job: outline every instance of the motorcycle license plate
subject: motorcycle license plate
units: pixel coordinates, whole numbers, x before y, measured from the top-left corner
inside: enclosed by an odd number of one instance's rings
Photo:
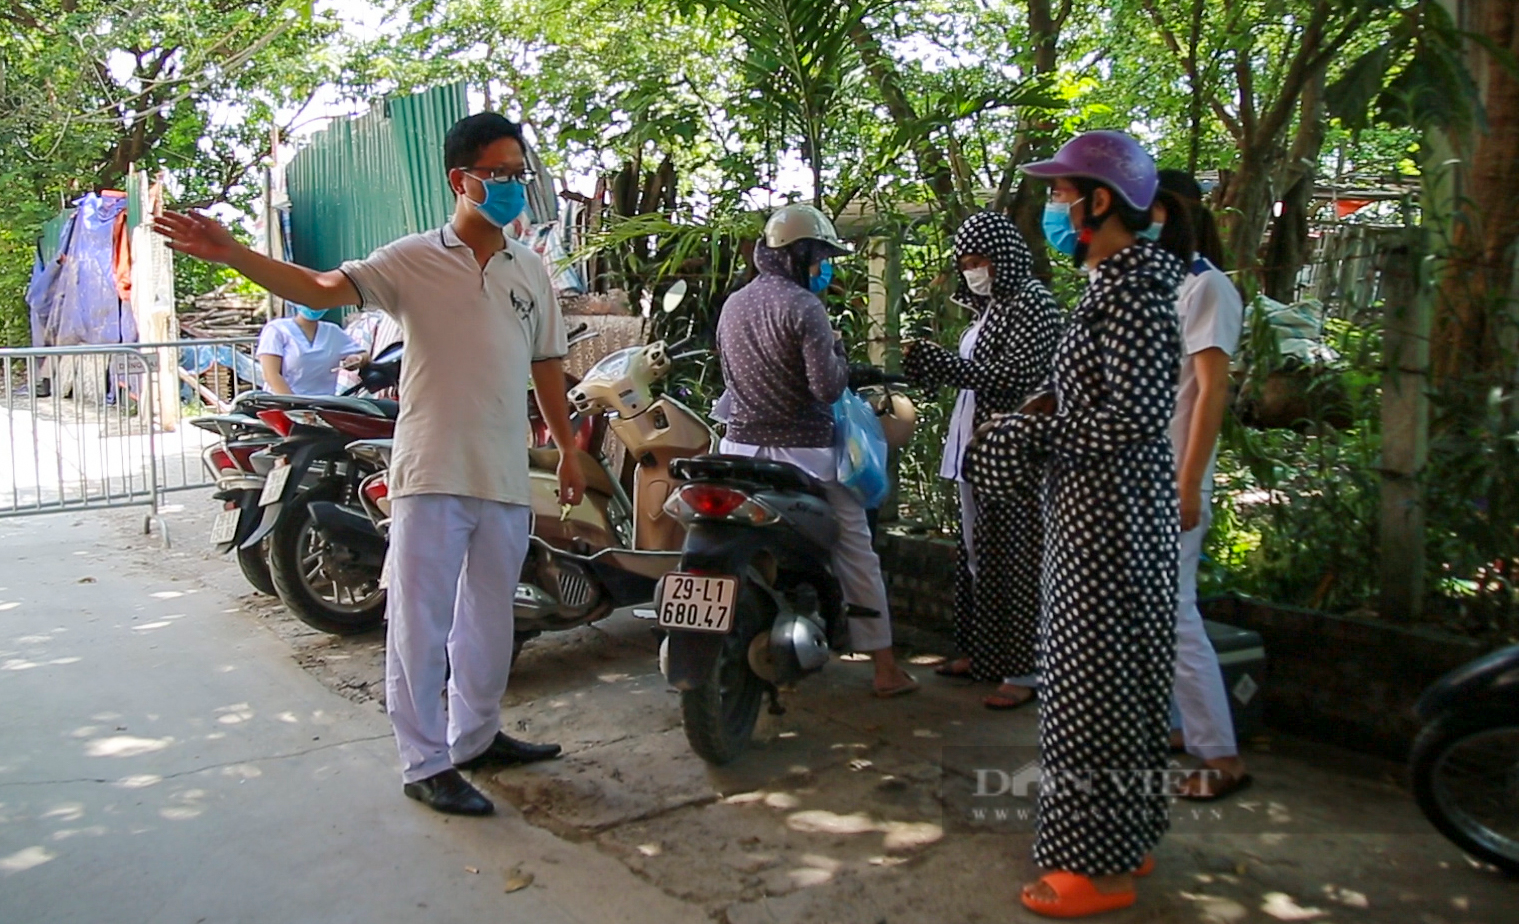
[[[229,543],[234,540],[241,513],[238,508],[221,512],[215,520],[211,533],[211,544],[218,545]]]
[[[660,627],[677,630],[718,633],[729,633],[732,628],[738,582],[732,577],[714,577],[670,572],[662,579],[658,596],[659,600],[657,622]]]
[[[279,501],[282,497],[286,483],[292,470],[288,463],[277,465],[269,474],[260,497],[260,506],[265,506]]]

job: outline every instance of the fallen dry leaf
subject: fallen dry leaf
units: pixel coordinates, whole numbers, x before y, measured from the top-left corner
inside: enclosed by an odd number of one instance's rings
[[[880,826],[869,816],[863,813],[843,815],[821,810],[799,812],[788,817],[786,823],[788,828],[798,832],[840,835],[853,835],[878,830]]]
[[[530,872],[524,872],[520,867],[507,871],[505,875],[505,892],[509,894],[522,890],[533,884],[535,876]]]
[[[884,849],[889,853],[900,853],[931,845],[943,839],[944,831],[940,825],[929,823],[903,823],[891,822],[886,825],[886,835],[884,841]]]

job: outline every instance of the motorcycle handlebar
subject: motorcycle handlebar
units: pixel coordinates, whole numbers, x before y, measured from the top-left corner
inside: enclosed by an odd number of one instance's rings
[[[906,385],[911,383],[908,378],[898,373],[891,373],[872,365],[862,364],[858,364],[849,366],[848,379],[848,387],[854,389],[882,385]]]

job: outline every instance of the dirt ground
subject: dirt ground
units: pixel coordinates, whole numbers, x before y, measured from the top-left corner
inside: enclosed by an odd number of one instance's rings
[[[988,766],[1015,769],[1036,741],[1034,709],[995,714],[979,706],[983,688],[932,676],[943,643],[908,633],[901,641],[924,690],[886,702],[869,696],[869,665],[838,660],[783,698],[784,716],[763,716],[752,751],[729,768],[711,769],[690,752],[680,726],[678,697],[659,676],[651,624],[621,613],[594,626],[533,640],[520,657],[502,708],[511,734],[564,745],[564,758],[479,779],[496,799],[560,838],[593,844],[669,895],[701,907],[713,921],[731,924],[1039,921],[1018,903],[1018,888],[1033,874],[1028,826],[975,820],[977,773]],[[1325,921],[1425,924],[1519,921],[1519,886],[1470,860],[1428,828],[1403,786],[1401,766],[1274,734],[1251,741],[1246,754],[1257,785],[1218,809],[1173,811],[1173,831],[1158,848],[1158,871],[1141,885],[1139,905],[1101,920],[1218,922]],[[206,494],[175,494],[165,516],[173,544],[167,551],[140,536],[140,515],[122,510],[118,523],[124,559],[172,578],[240,592],[242,605],[226,618],[257,621],[288,643],[292,657],[327,686],[355,702],[383,707],[383,634],[338,638],[311,631],[271,599],[248,593],[235,564],[205,547],[213,510]],[[1026,799],[997,804],[1032,808]]]

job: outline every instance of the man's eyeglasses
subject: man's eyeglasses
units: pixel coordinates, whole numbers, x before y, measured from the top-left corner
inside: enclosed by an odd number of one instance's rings
[[[531,185],[536,180],[536,173],[530,169],[521,169],[509,167],[501,167],[488,170],[481,168],[466,168],[465,172],[481,180],[512,181],[525,185]]]

